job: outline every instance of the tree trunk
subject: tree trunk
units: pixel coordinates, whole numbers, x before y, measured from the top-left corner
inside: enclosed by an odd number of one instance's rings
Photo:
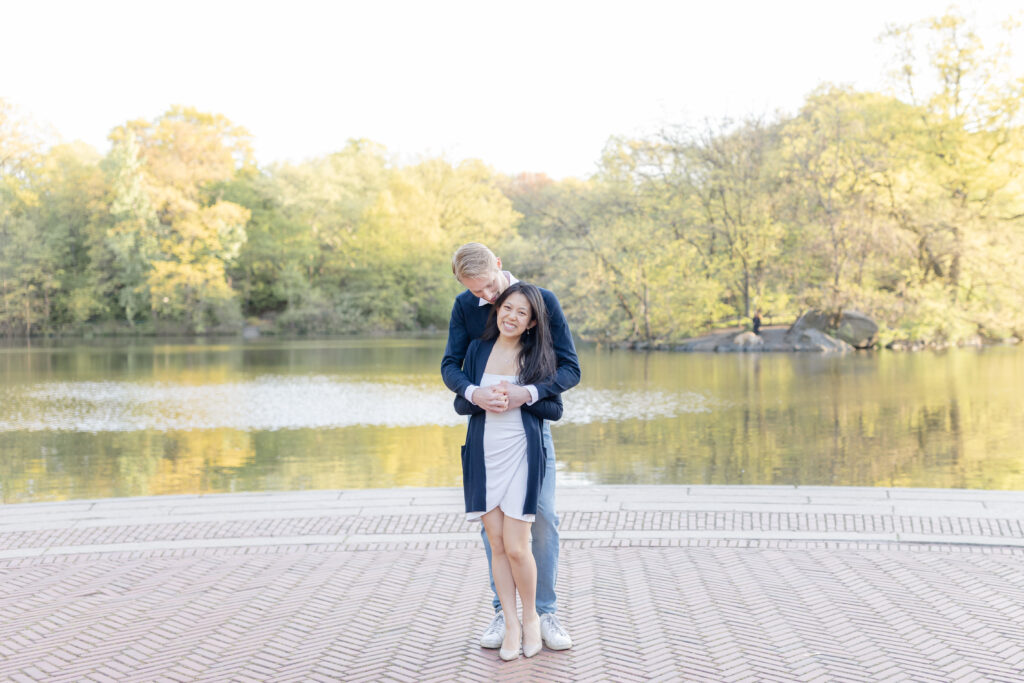
[[[645,341],[651,341],[651,333],[648,294],[648,288],[646,280],[646,276],[643,268],[641,268],[642,290],[642,313],[644,324],[644,335]]]

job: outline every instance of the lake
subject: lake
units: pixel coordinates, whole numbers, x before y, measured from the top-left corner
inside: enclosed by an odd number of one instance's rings
[[[198,342],[160,340],[51,343],[0,347],[0,494],[5,503],[106,497],[246,491],[461,485],[459,449],[465,435],[465,419],[456,415],[438,373],[444,339],[362,339],[294,340],[263,339]],[[616,351],[584,346],[580,349],[583,382],[565,396],[565,417],[553,427],[560,485],[615,484],[732,484],[833,485],[1024,489],[1024,348],[1009,347],[917,353],[793,354],[704,354]]]

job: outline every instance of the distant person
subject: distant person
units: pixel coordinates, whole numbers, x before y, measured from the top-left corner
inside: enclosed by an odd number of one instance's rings
[[[557,394],[501,412],[487,411],[456,393],[455,408],[459,414],[470,416],[462,459],[465,506],[468,521],[482,521],[491,549],[491,572],[504,617],[505,633],[499,654],[506,662],[518,658],[520,650],[528,658],[542,650],[540,618],[536,608],[537,567],[530,548],[530,536],[545,475],[543,432],[546,422],[560,419],[562,412],[561,396]],[[468,347],[463,369],[479,388],[496,390],[508,405],[510,388],[549,380],[557,370],[545,305],[539,288],[517,281],[496,298],[482,337],[472,341]],[[516,615],[516,592],[522,605],[522,622]]]
[[[762,322],[761,316],[761,312],[758,308],[755,313],[752,319],[753,333],[758,336],[760,330]]]
[[[524,386],[512,383],[501,386],[480,386],[477,379],[468,377],[463,365],[471,342],[482,336],[495,301],[509,286],[518,282],[509,272],[501,270],[501,261],[483,244],[469,242],[458,249],[451,260],[454,276],[468,289],[456,297],[451,314],[447,345],[440,369],[446,386],[456,394],[486,411],[488,416],[531,405],[571,389],[580,381],[579,363],[569,327],[557,298],[552,292],[539,288],[546,312],[557,370],[551,379]],[[544,420],[542,434],[546,457],[543,481],[537,499],[536,518],[531,528],[533,556],[537,567],[536,610],[539,615],[543,642],[549,649],[562,650],[572,647],[572,639],[556,618],[557,602],[555,591],[559,556],[558,517],[555,511],[555,453],[549,422]],[[505,640],[507,622],[495,587],[491,547],[484,526],[482,535],[492,577],[491,582],[495,615],[480,639],[481,647],[500,648]]]

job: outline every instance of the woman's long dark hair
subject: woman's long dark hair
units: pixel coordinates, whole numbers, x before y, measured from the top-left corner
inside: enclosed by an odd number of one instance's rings
[[[530,304],[532,321],[536,321],[535,325],[522,334],[520,341],[522,345],[518,360],[518,380],[521,385],[532,385],[547,379],[556,372],[557,366],[546,307],[540,289],[533,285],[517,281],[504,290],[494,303],[481,339],[486,340],[496,339],[499,335],[497,323],[497,314],[505,300],[512,294],[517,292],[523,295]]]

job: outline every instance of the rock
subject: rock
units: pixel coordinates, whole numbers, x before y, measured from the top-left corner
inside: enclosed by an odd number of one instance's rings
[[[730,339],[721,342],[716,345],[714,350],[718,352],[732,352],[759,351],[763,350],[764,344],[764,340],[759,336],[750,331],[746,331],[735,335]]]
[[[798,332],[805,329],[815,329],[843,341],[856,348],[868,348],[874,344],[878,331],[878,325],[867,316],[855,310],[842,311],[836,327],[832,326],[833,320],[821,311],[811,310],[804,313],[790,328],[790,332]]]
[[[758,348],[764,346],[764,340],[759,336],[750,331],[746,331],[739,334],[733,339],[733,343],[738,346],[745,349]]]
[[[778,328],[762,328],[760,335],[755,335],[751,332],[721,332],[694,339],[687,340],[676,346],[674,350],[688,352],[792,352],[797,351],[842,352],[853,350],[850,345],[813,328],[785,331]]]
[[[907,340],[895,340],[886,345],[887,349],[898,351],[920,351],[925,349],[926,347],[925,343],[921,341]]]
[[[829,322],[826,317],[822,312],[815,310],[808,310],[798,318],[790,328],[790,331],[799,330],[810,328],[817,329],[824,332],[829,325]]]
[[[726,345],[735,333],[718,333],[694,339],[686,340],[676,347],[676,350],[690,352],[713,352],[717,350],[719,346]]]
[[[836,352],[852,351],[853,347],[843,340],[834,338],[823,332],[814,328],[795,329],[795,324],[786,335],[786,340],[791,346],[793,351]]]
[[[862,349],[871,347],[875,342],[879,328],[875,322],[864,314],[854,310],[847,310],[841,315],[839,326],[833,335],[855,347]]]

